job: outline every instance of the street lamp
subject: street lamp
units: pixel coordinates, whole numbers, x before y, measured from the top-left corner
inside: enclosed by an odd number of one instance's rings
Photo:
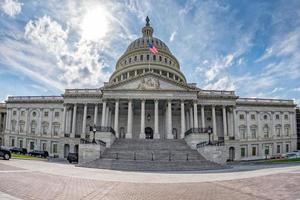
[[[210,135],[211,137],[212,132],[212,128],[210,127],[209,126],[207,131],[209,135],[209,140],[208,145],[212,145],[211,139]]]
[[[95,134],[97,130],[96,127],[95,123],[92,130],[94,135],[93,134],[93,139],[92,143],[96,144],[94,143],[96,143],[95,138]]]

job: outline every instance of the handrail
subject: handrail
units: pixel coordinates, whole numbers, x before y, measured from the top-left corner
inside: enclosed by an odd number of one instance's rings
[[[201,142],[196,145],[197,150],[199,148],[201,148],[207,146],[224,146],[225,144],[223,140],[219,141],[215,141],[209,142],[211,143],[204,141],[206,142]]]
[[[81,144],[95,144],[95,143],[93,143],[93,141],[86,139],[82,139],[81,137],[80,142]],[[101,144],[100,145],[106,146],[106,142],[105,142],[101,140],[96,140],[96,145],[97,144]]]
[[[96,131],[101,132],[110,132],[114,135],[115,135],[115,131],[112,127],[100,126],[94,126],[96,127],[90,126],[90,131],[93,131],[94,128],[96,128]]]
[[[206,127],[208,128],[191,128],[185,132],[185,136],[187,136],[192,133],[197,133],[199,134],[204,133],[208,133],[210,129],[211,133],[213,132],[213,129],[210,127]]]

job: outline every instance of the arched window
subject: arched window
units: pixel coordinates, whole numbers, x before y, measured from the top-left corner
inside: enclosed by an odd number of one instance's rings
[[[265,115],[263,116],[264,120],[267,120],[269,118],[267,117],[269,116]]]
[[[156,55],[153,55],[153,60],[156,61]]]
[[[19,131],[20,133],[24,133],[25,131],[25,121],[21,120],[19,122]]]
[[[43,122],[42,125],[42,133],[43,135],[47,135],[48,134],[49,124],[48,122]]]
[[[60,123],[56,122],[55,122],[53,124],[53,134],[54,136],[58,136],[60,128]]]
[[[256,125],[252,125],[250,128],[251,133],[251,137],[252,139],[256,139],[257,137],[257,126]]]
[[[31,123],[31,134],[35,134],[36,132],[37,125],[36,121],[33,120]]]
[[[11,123],[11,131],[14,132],[16,131],[16,120],[12,120]]]
[[[240,126],[239,127],[239,132],[242,139],[246,139],[247,138],[246,135],[246,126],[242,125]]]
[[[140,55],[140,61],[143,61],[143,55]]]
[[[137,61],[137,56],[135,56],[134,59],[134,61]]]
[[[285,135],[288,136],[290,135],[290,125],[285,125],[284,127]]]
[[[277,137],[280,137],[281,135],[281,128],[282,130],[281,124],[280,126],[279,124],[275,126],[275,132]]]
[[[268,125],[265,125],[263,128],[264,137],[267,138],[269,138],[269,129]]]
[[[160,55],[159,57],[159,61],[161,62],[162,61],[162,57]]]
[[[149,61],[150,57],[151,56],[147,55],[147,61]]]

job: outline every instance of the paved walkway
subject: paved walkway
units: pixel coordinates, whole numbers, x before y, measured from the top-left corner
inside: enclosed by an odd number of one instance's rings
[[[273,168],[234,172],[222,171],[207,172],[163,173],[124,172],[96,169],[89,169],[76,167],[66,164],[50,163],[41,161],[13,160],[8,161],[0,160],[0,200],[3,194],[11,198],[14,197],[21,199],[124,199],[128,200],[135,199],[195,199],[220,199],[224,200],[245,199],[295,200],[300,198],[300,166]]]

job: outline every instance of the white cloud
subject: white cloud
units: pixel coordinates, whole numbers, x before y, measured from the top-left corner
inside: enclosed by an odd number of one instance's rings
[[[63,30],[60,24],[59,25],[56,21],[50,20],[52,19],[48,16],[44,16],[36,20],[31,20],[26,24],[25,29],[25,37],[35,44],[38,44],[44,47],[50,52],[56,54],[61,54],[67,51],[67,46],[66,41],[68,37],[68,30]]]
[[[10,17],[14,17],[20,13],[22,8],[22,5],[24,5],[17,0],[1,0],[0,3],[1,10],[6,14],[10,16]]]
[[[171,43],[174,39],[177,33],[177,31],[173,31],[175,32],[172,32],[171,36],[170,36],[169,40]]]

